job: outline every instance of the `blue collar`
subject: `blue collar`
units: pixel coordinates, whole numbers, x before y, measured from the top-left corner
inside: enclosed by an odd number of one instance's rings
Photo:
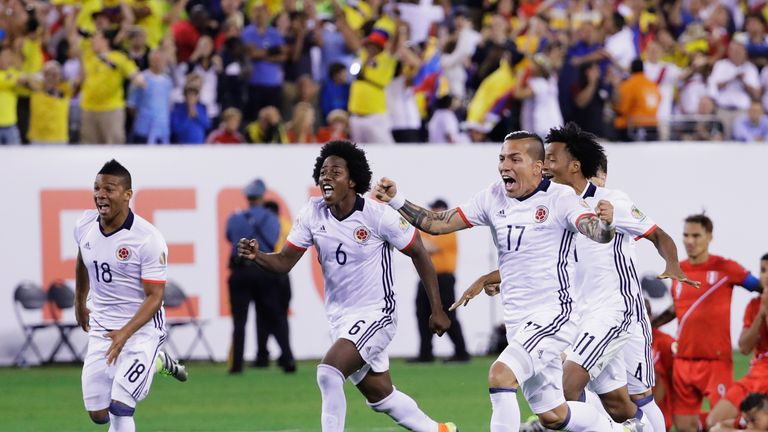
[[[133,224],[134,220],[134,216],[133,212],[129,209],[129,213],[124,222],[120,228],[108,234],[104,232],[103,228],[100,224],[100,217],[101,216],[97,217],[97,222],[100,230],[102,234],[106,237],[111,236],[124,229],[130,230]]]
[[[534,191],[522,197],[516,198],[517,200],[521,202],[531,197],[540,191],[546,192],[550,186],[551,182],[548,178],[544,177],[542,177],[541,181],[537,187]]]
[[[594,197],[596,192],[597,187],[593,184],[589,181],[587,187],[582,195],[582,198],[587,198]]]

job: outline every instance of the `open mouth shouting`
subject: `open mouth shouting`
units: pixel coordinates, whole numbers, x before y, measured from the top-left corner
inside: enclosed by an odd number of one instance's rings
[[[508,192],[512,192],[517,189],[517,180],[512,177],[508,175],[502,175],[502,179],[504,183],[505,190]]]
[[[111,207],[109,203],[107,202],[97,202],[96,205],[98,213],[103,216],[109,214]]]
[[[334,189],[332,185],[330,184],[323,184],[321,187],[322,195],[325,200],[330,200],[333,195]]]

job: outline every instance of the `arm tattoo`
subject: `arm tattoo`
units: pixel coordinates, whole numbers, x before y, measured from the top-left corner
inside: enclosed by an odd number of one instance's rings
[[[457,209],[452,209],[440,212],[431,211],[414,204],[406,200],[404,205],[398,212],[410,223],[419,229],[433,235],[456,231],[450,227],[451,223],[458,215]]]
[[[587,237],[599,243],[607,243],[611,241],[615,234],[615,228],[608,229],[606,225],[600,222],[600,219],[595,215],[587,215],[589,216],[584,216],[579,219],[577,226],[578,231]]]

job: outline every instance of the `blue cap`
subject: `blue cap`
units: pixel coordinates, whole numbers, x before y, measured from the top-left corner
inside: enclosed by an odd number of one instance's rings
[[[246,186],[243,190],[244,195],[247,197],[260,197],[264,195],[266,191],[266,187],[264,182],[260,179],[255,179]]]

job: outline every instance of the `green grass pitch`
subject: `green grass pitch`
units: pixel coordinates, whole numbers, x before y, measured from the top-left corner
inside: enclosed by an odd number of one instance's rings
[[[268,369],[248,369],[241,376],[229,376],[223,364],[193,363],[189,365],[190,380],[181,384],[170,378],[157,376],[147,399],[140,403],[136,413],[137,430],[148,431],[319,431],[320,397],[315,380],[315,361],[300,362],[297,374],[287,375],[275,366]],[[91,424],[81,402],[80,366],[53,366],[29,369],[0,368],[0,431],[106,431],[108,427]],[[477,357],[468,364],[447,364],[415,365],[396,359],[391,362],[392,381],[401,390],[412,396],[429,415],[439,421],[455,421],[464,432],[489,430],[490,404],[487,392],[487,372],[493,357]],[[373,412],[367,407],[363,398],[352,385],[346,383],[348,405],[346,431],[400,431],[386,415]],[[735,376],[742,377],[748,366],[748,357],[735,355]],[[523,401],[523,419],[531,414]]]

